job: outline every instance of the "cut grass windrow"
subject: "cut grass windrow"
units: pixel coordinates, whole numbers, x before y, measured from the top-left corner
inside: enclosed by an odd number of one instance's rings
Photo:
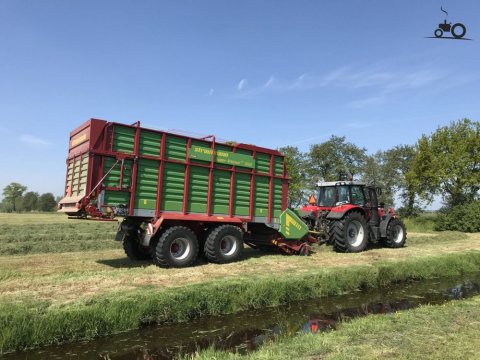
[[[323,269],[319,268],[287,274],[280,272],[268,276],[211,281],[205,283],[161,290],[147,286],[132,290],[94,297],[88,300],[65,304],[55,305],[40,301],[4,302],[0,303],[0,351],[4,352],[76,340],[83,340],[136,328],[146,324],[176,322],[211,315],[217,315],[286,304],[290,302],[346,293],[362,289],[382,287],[394,283],[416,279],[428,279],[444,276],[452,276],[475,272],[480,269],[480,250],[467,253],[458,253],[409,259],[393,262],[378,262],[371,265],[361,265],[348,267]]]

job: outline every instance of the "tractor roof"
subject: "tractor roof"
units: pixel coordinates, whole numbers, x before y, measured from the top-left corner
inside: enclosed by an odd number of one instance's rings
[[[341,186],[339,185],[348,186],[356,185],[361,186],[366,186],[366,183],[355,181],[335,181],[329,182],[319,181],[317,184],[318,187],[331,186]]]

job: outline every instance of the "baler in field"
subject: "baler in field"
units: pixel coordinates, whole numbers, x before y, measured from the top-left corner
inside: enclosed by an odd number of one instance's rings
[[[201,253],[211,262],[225,263],[237,260],[241,256],[244,243],[262,250],[276,247],[289,254],[309,254],[309,243],[316,240],[309,235],[308,226],[292,211],[287,208],[288,178],[282,154],[277,151],[252,145],[216,142],[214,135],[201,138],[143,128],[138,123],[128,125],[95,119],[91,119],[70,133],[70,137],[64,198],[59,203],[59,210],[72,217],[106,220],[122,217],[115,240],[122,241],[126,254],[132,259],[152,259],[158,265],[164,267],[180,267],[192,265]]]

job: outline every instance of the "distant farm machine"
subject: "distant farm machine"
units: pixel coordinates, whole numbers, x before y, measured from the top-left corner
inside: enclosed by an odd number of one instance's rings
[[[111,220],[117,217],[123,218],[114,240],[121,241],[128,257],[135,260],[152,259],[160,267],[182,267],[192,265],[201,253],[209,262],[228,263],[241,258],[244,243],[255,249],[265,250],[278,249],[287,254],[309,254],[312,243],[333,241],[336,250],[350,252],[363,251],[368,240],[384,240],[387,245],[393,247],[404,246],[406,230],[394,212],[380,210],[368,187],[355,183],[337,183],[319,187],[318,201],[296,211],[287,208],[288,178],[283,155],[277,151],[252,145],[217,142],[214,136],[200,138],[142,128],[139,123],[128,125],[91,119],[70,133],[65,195],[59,203],[59,210],[72,217]],[[336,202],[323,203],[327,194],[335,197]],[[358,202],[359,191],[364,198],[364,202]]]

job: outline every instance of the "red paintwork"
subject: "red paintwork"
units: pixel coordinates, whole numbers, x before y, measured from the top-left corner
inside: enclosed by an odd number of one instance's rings
[[[128,215],[133,217],[134,209],[134,198],[136,190],[137,176],[137,163],[136,159],[141,158],[150,159],[159,161],[159,179],[155,215],[153,221],[162,217],[165,219],[191,221],[208,221],[217,222],[216,216],[212,216],[212,195],[213,171],[217,166],[212,157],[212,162],[203,164],[195,163],[195,166],[209,168],[209,179],[207,201],[207,211],[205,215],[189,214],[187,210],[188,186],[188,174],[190,170],[190,160],[188,154],[188,150],[191,143],[192,137],[179,134],[169,134],[177,137],[187,139],[187,152],[185,161],[181,161],[165,158],[165,136],[166,132],[148,129],[150,131],[162,135],[160,156],[139,155],[140,123],[128,125],[97,119],[90,119],[70,133],[69,151],[66,163],[80,161],[82,155],[89,153],[89,164],[87,174],[87,183],[85,191],[86,197],[79,203],[85,208],[91,199],[96,199],[104,188],[99,182],[103,178],[104,158],[108,156],[118,160],[125,159],[133,160],[131,184],[129,190],[131,195],[129,204]],[[256,169],[237,168],[231,165],[231,176],[230,203],[228,215],[224,217],[223,222],[238,223],[249,222],[253,220],[254,183],[256,174]],[[178,214],[165,213],[160,210],[160,206],[162,198],[162,183],[165,163],[175,163],[185,165],[186,173],[184,188],[184,200],[182,204],[182,212]],[[240,149],[250,150],[254,159],[258,151],[269,154],[271,159],[270,170],[270,183],[269,188],[270,200],[273,193],[273,179],[282,179],[282,210],[287,209],[288,177],[285,166],[282,175],[274,175],[274,156],[284,157],[281,153],[275,150],[244,144],[231,145],[233,153]],[[250,175],[250,215],[245,217],[237,217],[233,215],[233,206],[235,175],[238,173]],[[135,129],[134,147],[132,155],[113,151],[113,129],[115,125]],[[195,138],[195,140],[204,141],[205,145],[215,149],[216,143],[214,135],[202,138]],[[105,217],[99,209],[94,212],[93,205],[88,207],[88,213],[94,217]],[[269,201],[267,220],[271,222],[273,209],[272,201]],[[123,173],[118,186],[108,189],[123,191]],[[65,195],[69,197],[68,190]]]

